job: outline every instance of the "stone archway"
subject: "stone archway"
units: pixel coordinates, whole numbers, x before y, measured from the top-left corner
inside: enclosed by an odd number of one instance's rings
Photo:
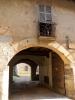
[[[36,46],[48,48],[48,49],[52,50],[60,56],[64,62],[65,76],[65,82],[66,90],[66,94],[68,97],[72,97],[73,99],[75,88],[75,76],[74,78],[75,74],[75,70],[74,66],[75,62],[73,57],[69,52],[68,50],[67,50],[62,46],[56,42],[54,42],[44,45],[46,44],[37,44],[39,43],[35,44],[30,44],[26,46],[26,45],[22,45],[22,42],[24,44],[24,41],[21,41],[21,42],[16,44],[18,48],[18,50],[17,48],[15,52],[14,50],[13,49],[14,45],[13,44],[11,51],[12,49],[14,52],[14,54],[16,54],[22,50],[25,49],[32,47],[36,47]],[[2,100],[8,100],[8,92],[7,93],[6,95],[6,91],[8,91],[8,85],[9,83],[8,78],[9,80],[9,66],[4,65],[6,66],[4,70],[3,71],[3,75],[2,88],[3,86],[2,91]],[[7,65],[8,63],[14,55],[12,53],[12,52],[7,56],[10,57],[7,62],[7,60],[6,59]],[[5,83],[5,76],[8,76],[6,77],[7,79],[7,84],[3,84]],[[11,48],[10,44],[9,47]],[[8,46],[6,45],[5,45],[6,47]],[[12,55],[11,57],[9,56]],[[6,55],[5,56],[6,58]]]
[[[72,55],[72,51],[70,54],[69,50],[68,50],[64,47],[55,41],[56,42],[52,42],[47,44],[41,43],[34,44],[30,44],[26,45],[28,44],[22,46],[22,44],[25,44],[23,42],[25,41],[21,41],[19,44],[20,47],[23,47],[18,49],[20,50],[19,51],[23,50],[21,49],[24,48],[22,49],[27,48],[25,49],[32,47],[37,47],[35,46],[41,47],[45,47],[51,50],[52,50],[60,56],[60,57],[64,62],[65,75],[65,79],[66,93],[67,96],[72,97],[74,96],[75,86],[75,66],[74,68],[75,64],[75,59],[73,58],[75,58],[73,54]]]
[[[10,68],[8,69],[10,70],[9,75],[9,84],[10,82],[9,87],[11,85],[12,87],[12,80],[14,79],[12,79],[14,67],[15,67],[20,64],[22,63],[24,65],[19,65],[24,67],[25,64],[29,65],[31,70],[30,72],[31,80],[35,80],[36,74],[36,69],[38,64],[35,62],[29,59],[21,58],[18,56],[19,57],[14,56],[12,60],[11,58],[11,60],[8,65],[9,65]],[[15,58],[17,59],[14,59]],[[23,67],[23,69],[24,69],[24,68]]]

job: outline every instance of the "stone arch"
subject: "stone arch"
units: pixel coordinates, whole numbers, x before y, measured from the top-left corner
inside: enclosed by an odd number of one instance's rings
[[[17,48],[14,53],[14,55],[20,52],[21,50],[26,49],[32,47],[44,47],[54,51],[56,53],[61,57],[64,62],[65,76],[65,83],[66,85],[65,84],[66,88],[66,94],[68,97],[72,97],[73,98],[74,97],[75,85],[75,76],[74,78],[75,74],[75,70],[74,65],[75,63],[73,55],[71,53],[58,43],[57,42],[53,42],[46,44],[40,43],[32,44],[28,44],[26,45],[25,41],[22,41],[16,44],[11,47],[14,47],[15,49],[15,45],[16,45],[16,49]],[[6,99],[7,100],[8,100],[8,96],[4,95],[7,93],[5,91],[4,93],[5,88],[3,91],[3,97],[2,95],[3,99],[2,100]],[[10,66],[7,66],[7,69],[9,69],[8,67]],[[10,57],[9,62],[11,59]],[[9,74],[9,70],[8,71]]]
[[[32,47],[44,47],[54,51],[55,52],[59,55],[64,62],[64,63],[68,64],[66,63],[74,63],[75,62],[74,57],[69,51],[70,50],[68,50],[63,46],[57,42],[51,42],[46,44],[42,43],[37,43],[33,44],[35,43],[30,44],[26,44],[26,42],[24,46],[24,42],[26,41],[22,41],[16,44],[16,45],[18,49],[16,50],[16,54],[22,50],[25,49]],[[15,45],[12,46],[15,47]]]
[[[31,78],[33,80],[35,79],[35,76],[36,76],[36,69],[38,64],[34,61],[30,59],[24,59],[24,58],[21,58],[21,59],[16,59],[14,60],[14,58],[13,59],[11,59],[11,61],[9,62],[9,64],[8,64],[11,67],[11,71],[13,68],[12,67],[15,67],[15,65],[19,64],[19,63],[25,63],[28,64],[31,67]],[[14,61],[15,61],[15,62]],[[13,63],[12,63],[13,62]],[[10,73],[11,74],[11,73]]]
[[[69,52],[70,51],[64,48],[66,47],[64,47],[58,43],[56,42],[52,42],[47,44],[39,43],[33,44],[21,45],[24,44],[24,41],[22,41],[17,45],[20,47],[17,52],[18,54],[21,50],[26,49],[27,49],[31,47],[44,47],[49,49],[52,50],[59,55],[64,62],[65,73],[65,77],[66,91],[66,95],[70,96],[68,97],[73,97],[74,91],[73,91],[75,87],[75,81],[74,76],[75,74],[74,69],[75,71],[74,64],[75,63],[73,55]],[[69,83],[70,81],[70,85]]]

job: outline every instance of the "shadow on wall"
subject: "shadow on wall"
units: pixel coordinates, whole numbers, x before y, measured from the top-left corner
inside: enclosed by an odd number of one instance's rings
[[[64,1],[60,0],[52,0],[52,5],[59,7],[62,9],[65,9],[70,11],[70,10],[75,12],[75,2],[71,0],[62,0]]]

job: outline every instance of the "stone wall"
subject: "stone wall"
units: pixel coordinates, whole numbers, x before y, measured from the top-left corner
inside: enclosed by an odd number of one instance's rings
[[[57,23],[56,24],[56,41],[60,42],[58,43],[63,43],[65,40],[65,36],[67,35],[70,37],[71,41],[75,43],[75,38],[74,40],[75,34],[75,27],[74,29],[75,23],[75,12],[74,14],[75,9],[75,5],[73,2],[69,2],[65,0],[52,0],[52,3],[51,0],[41,0],[43,1],[38,0],[34,1],[36,0],[0,0],[0,66],[0,87],[1,89],[2,88],[2,84],[4,84],[3,75],[4,72],[7,71],[7,67],[8,63],[13,56],[20,51],[20,50],[25,49],[28,47],[30,47],[30,43],[33,47],[35,43],[35,46],[37,46],[39,45],[38,38],[37,38],[39,33],[38,26],[38,10],[37,8],[38,4],[47,4],[52,6],[52,12],[53,22]],[[75,54],[75,50],[71,51],[71,53],[68,52],[70,52],[69,50],[65,50],[61,45],[57,45],[59,44],[53,42],[53,44],[41,44],[41,46],[46,46],[51,49],[53,50],[62,57],[65,63],[67,58],[69,61],[69,63],[68,67],[70,67],[73,69],[73,73],[71,73],[71,77],[69,76],[67,76],[66,80],[65,80],[67,92],[67,94],[69,97],[72,93],[72,89],[75,88],[75,84],[74,85],[73,80],[75,83],[75,63],[74,60],[71,55],[72,53]],[[2,100],[8,100],[8,95],[5,95],[4,87],[3,89],[4,90],[0,89],[1,96],[2,96]],[[71,88],[69,84],[69,83],[69,81],[72,86]],[[74,64],[73,67],[70,63],[72,63]],[[75,49],[75,46],[73,46],[74,47]],[[74,72],[74,77],[73,75]],[[3,94],[3,96],[1,95]]]

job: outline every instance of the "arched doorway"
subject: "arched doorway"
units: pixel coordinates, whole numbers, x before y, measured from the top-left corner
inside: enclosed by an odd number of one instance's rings
[[[67,50],[62,46],[56,42],[53,42],[46,45],[42,44],[34,44],[25,46],[21,44],[25,41],[21,41],[23,42],[19,44],[22,46],[18,46],[22,48],[20,48],[13,54],[17,53],[18,55],[19,52],[23,50],[27,50],[28,48],[35,47],[42,47],[47,48],[52,51],[56,53],[56,54],[60,56],[60,57],[64,63],[65,78],[65,82],[66,96],[71,97],[73,98],[74,96],[75,91],[74,93],[75,87],[75,76],[74,78],[75,74],[75,70],[74,72],[75,69],[74,64],[75,66],[74,56],[70,53],[69,52],[68,50]],[[2,98],[2,100],[6,100],[4,99],[8,100],[8,84],[9,80],[8,82],[9,72],[12,74],[10,70],[9,71],[9,66],[6,66],[5,64],[5,70],[3,72],[2,89],[3,93]],[[9,56],[7,63],[8,63],[8,60],[10,64],[11,60],[13,63],[13,58],[15,58],[15,56],[13,57],[12,51],[11,53],[13,46],[11,49],[11,46],[8,52],[10,52],[8,56]],[[5,80],[5,79],[7,79],[6,83]],[[52,78],[50,81],[51,83]],[[49,86],[52,86],[52,82],[51,85]],[[19,59],[18,56],[17,59]]]
[[[19,54],[18,56],[15,56],[16,57],[11,60],[13,61],[9,63],[10,68],[8,69],[10,69],[9,74],[9,89],[10,93],[9,91],[10,95],[13,91],[15,92],[20,89],[17,88],[21,88],[21,92],[23,90],[25,86],[29,86],[27,85],[32,83],[33,80],[35,84],[35,80],[36,82],[38,80],[39,82],[39,76],[37,76],[36,71],[38,64],[37,64],[33,61],[29,59],[20,58]],[[18,57],[18,60],[17,58]]]
[[[31,66],[25,63],[19,63],[15,65],[13,69],[13,81],[16,81],[15,79],[16,77],[17,81],[21,81],[25,80],[23,81],[30,81],[31,79]]]
[[[59,55],[52,50],[49,49],[45,47],[31,47],[27,49],[25,49],[21,51],[17,54],[16,54],[12,60],[11,60],[9,64],[12,64],[14,60],[15,61],[17,58],[18,60],[18,61],[22,59],[28,59],[32,60],[37,63],[38,66],[39,64],[39,77],[40,83],[41,85],[46,87],[49,88],[53,89],[54,90],[58,93],[66,95],[66,88],[65,79],[64,75],[65,77],[65,71],[64,73],[65,67],[65,66],[64,62]],[[57,75],[52,73],[56,73],[57,70],[59,70],[59,73]],[[59,86],[56,86],[54,81],[57,81],[57,85]],[[58,80],[54,80],[54,78],[56,79]],[[36,74],[35,72],[34,76]],[[59,77],[60,75],[60,79]],[[58,66],[55,66],[56,65]]]

